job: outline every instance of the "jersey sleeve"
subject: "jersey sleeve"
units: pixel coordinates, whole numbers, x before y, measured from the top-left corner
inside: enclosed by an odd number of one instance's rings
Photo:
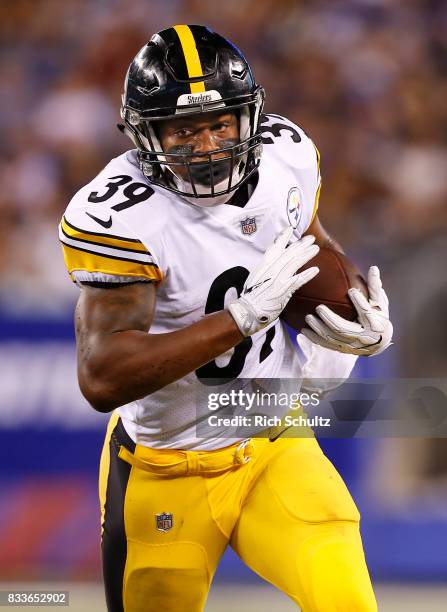
[[[163,275],[155,256],[141,240],[131,234],[127,227],[119,220],[118,215],[114,215],[110,230],[102,231],[96,231],[95,222],[90,220],[87,212],[79,209],[71,212],[68,208],[59,225],[59,236],[62,246],[65,263],[73,282],[91,281],[100,282],[126,282],[138,280],[159,283],[163,281]]]

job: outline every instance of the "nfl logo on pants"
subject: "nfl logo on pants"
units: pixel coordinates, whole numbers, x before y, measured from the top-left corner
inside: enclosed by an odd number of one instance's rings
[[[173,526],[173,514],[171,513],[164,512],[155,515],[156,521],[156,527],[158,531],[165,532],[169,531]]]
[[[242,234],[246,235],[250,235],[256,232],[257,228],[256,223],[256,219],[255,217],[249,218],[251,217],[247,217],[246,219],[240,221]]]

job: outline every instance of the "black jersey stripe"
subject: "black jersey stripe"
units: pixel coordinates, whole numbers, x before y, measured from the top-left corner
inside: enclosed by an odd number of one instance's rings
[[[91,244],[105,248],[113,249],[121,251],[136,253],[143,255],[147,255],[151,256],[151,253],[148,251],[145,252],[134,249],[130,249],[125,247],[120,247],[106,244],[74,237],[66,233],[61,225],[61,232],[69,239],[78,242],[89,244]],[[88,233],[85,230],[84,233]]]
[[[94,236],[96,236],[108,238],[130,242],[142,244],[144,246],[141,240],[124,237],[107,233],[94,232],[84,229],[77,227],[68,221],[64,214],[63,221],[71,228],[76,231]]]

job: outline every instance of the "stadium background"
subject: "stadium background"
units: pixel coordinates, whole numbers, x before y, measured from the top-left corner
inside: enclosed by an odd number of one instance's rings
[[[447,359],[445,266],[447,259],[446,197],[447,193],[447,4],[441,0],[227,0],[221,3],[196,0],[4,0],[0,5],[1,36],[0,245],[0,492],[0,580],[2,589],[17,585],[71,584],[76,602],[86,610],[102,610],[99,566],[96,473],[105,419],[87,406],[76,387],[72,313],[77,294],[65,271],[57,237],[57,223],[71,195],[113,157],[129,147],[116,128],[123,77],[129,61],[153,32],[176,23],[205,23],[230,38],[244,51],[267,92],[267,110],[285,115],[304,127],[322,153],[323,186],[319,216],[365,271],[372,262],[381,266],[396,325],[395,345],[380,358],[362,361],[356,371],[365,376],[444,377]],[[445,439],[326,440],[323,447],[346,479],[362,513],[366,553],[383,610],[435,610],[446,593],[441,586],[447,579],[447,456]],[[291,609],[279,594],[264,589],[231,553],[223,559],[209,610],[229,610]]]

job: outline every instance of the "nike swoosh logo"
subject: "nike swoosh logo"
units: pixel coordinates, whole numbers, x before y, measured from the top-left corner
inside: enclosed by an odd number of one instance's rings
[[[252,292],[252,291],[271,279],[269,278],[268,278],[246,289],[244,293],[246,294]]]
[[[102,226],[103,227],[107,229],[111,227],[112,225],[112,216],[110,215],[109,219],[105,221],[96,217],[93,215],[87,212],[86,214],[92,219]]]

